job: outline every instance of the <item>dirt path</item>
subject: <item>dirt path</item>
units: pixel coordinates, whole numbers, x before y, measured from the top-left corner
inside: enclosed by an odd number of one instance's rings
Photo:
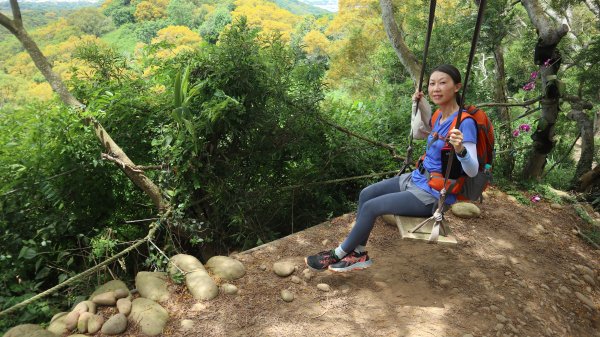
[[[353,217],[347,215],[279,240],[251,253],[234,255],[247,267],[247,275],[233,283],[241,290],[237,296],[220,295],[210,302],[197,303],[182,289],[174,301],[165,305],[172,316],[163,336],[462,336],[469,334],[476,336],[600,336],[600,254],[586,245],[572,232],[574,224],[583,225],[570,205],[558,210],[551,208],[549,203],[541,202],[528,207],[508,200],[501,193],[481,205],[482,217],[463,221],[449,214],[449,223],[460,244],[454,246],[432,245],[419,242],[401,240],[396,228],[379,222],[375,227],[368,246],[374,265],[366,270],[342,274],[327,272],[318,273],[308,282],[297,284],[291,282],[291,278],[280,278],[270,270],[272,263],[281,259],[291,259],[299,268],[295,275],[302,277],[304,255],[333,247],[348,234]],[[291,304],[281,301],[279,294],[282,289],[289,289],[297,296]],[[597,310],[593,312],[581,303],[575,291],[592,300]],[[194,328],[185,332],[179,330],[183,319],[191,320]],[[330,293],[315,289],[317,283],[328,283],[332,289]],[[584,275],[592,270],[594,277],[586,282]],[[262,271],[260,265],[268,265],[268,270]],[[329,244],[323,245],[323,239],[329,239]]]

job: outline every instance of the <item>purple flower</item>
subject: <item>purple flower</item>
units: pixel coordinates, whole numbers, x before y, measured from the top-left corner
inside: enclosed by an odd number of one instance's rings
[[[544,62],[544,66],[546,67],[550,66],[551,62],[551,59],[549,59]]]
[[[526,91],[530,91],[534,89],[535,87],[535,82],[529,82],[523,86],[522,89]]]
[[[538,77],[539,73],[538,71],[535,71],[531,73],[530,77],[530,81],[532,81],[536,79]]]
[[[529,132],[531,128],[532,127],[528,124],[522,124],[519,126],[519,130],[523,132]]]
[[[533,195],[530,199],[532,202],[537,202],[541,201],[541,199],[540,195],[536,194],[537,195]]]
[[[520,133],[518,129],[514,130],[512,133],[513,137],[518,137]]]

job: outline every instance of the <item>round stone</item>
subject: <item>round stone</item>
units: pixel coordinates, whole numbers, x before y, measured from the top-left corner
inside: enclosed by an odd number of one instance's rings
[[[280,262],[275,262],[273,265],[273,270],[275,274],[281,277],[286,277],[292,274],[295,270],[295,266],[293,263],[285,261],[278,261]]]
[[[294,294],[290,291],[286,289],[285,289],[281,291],[281,298],[286,302],[292,302],[294,299]]]
[[[454,204],[453,204],[451,208],[452,213],[458,217],[463,218],[472,218],[479,217],[481,213],[480,209],[474,204],[466,202],[458,202]]]
[[[325,292],[329,292],[331,289],[329,285],[324,283],[319,283],[318,285],[317,283],[317,288],[322,291]]]
[[[115,335],[123,333],[127,328],[127,317],[120,313],[109,318],[103,325],[101,329],[101,333],[108,335]]]
[[[221,285],[221,288],[224,293],[230,295],[234,295],[238,293],[238,289],[235,285],[226,283],[226,284]]]

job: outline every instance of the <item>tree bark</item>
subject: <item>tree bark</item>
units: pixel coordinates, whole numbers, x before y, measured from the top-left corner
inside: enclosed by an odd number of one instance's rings
[[[577,164],[575,172],[571,182],[571,187],[577,189],[581,178],[586,172],[591,171],[594,158],[594,128],[592,119],[583,111],[587,109],[592,109],[592,104],[582,100],[578,97],[566,97],[571,103],[571,111],[567,116],[568,118],[577,122],[581,135],[581,154]]]
[[[51,86],[53,91],[57,93],[64,104],[79,112],[85,109],[85,105],[75,98],[68,89],[58,74],[53,71],[52,67],[35,42],[29,35],[23,26],[19,6],[17,0],[10,0],[13,14],[13,20],[0,13],[0,24],[6,28],[19,40],[34,62],[36,66],[44,76]],[[112,156],[120,160],[125,165],[119,166],[130,179],[137,186],[151,199],[156,208],[160,211],[165,210],[167,204],[163,198],[159,188],[147,177],[141,172],[134,170],[136,166],[120,147],[116,144],[110,136],[98,121],[87,117],[84,122],[88,124],[92,123],[97,137],[107,152]]]
[[[522,175],[526,179],[539,178],[543,171],[544,166],[546,162],[547,154],[551,152],[554,146],[554,126],[558,117],[560,93],[558,89],[557,79],[556,75],[560,66],[560,54],[556,47],[560,40],[568,31],[567,25],[558,25],[544,13],[543,8],[537,0],[522,0],[521,3],[525,8],[532,23],[537,29],[539,38],[537,43],[534,57],[536,64],[540,65],[540,70],[542,81],[542,87],[543,97],[541,102],[542,106],[542,110],[541,117],[536,129],[532,135],[533,143],[533,149],[528,157],[528,161],[524,168]],[[550,64],[547,64],[546,60],[550,60]]]
[[[596,0],[586,0],[584,1],[588,8],[599,18],[600,18],[600,1]]]
[[[382,18],[384,27],[388,37],[395,51],[401,62],[415,83],[419,80],[421,69],[421,65],[416,57],[408,47],[402,35],[402,33],[394,18],[393,8],[391,0],[380,0],[380,4],[382,12]]]
[[[503,127],[499,130],[500,150],[502,153],[499,159],[502,164],[500,174],[507,179],[511,179],[515,163],[514,152],[513,154],[514,146],[511,129],[512,129],[511,115],[507,106],[498,106],[496,109],[502,123]],[[507,103],[507,92],[505,68],[503,47],[498,43],[494,49],[495,67],[495,76],[496,78],[494,90],[494,101],[498,103]]]

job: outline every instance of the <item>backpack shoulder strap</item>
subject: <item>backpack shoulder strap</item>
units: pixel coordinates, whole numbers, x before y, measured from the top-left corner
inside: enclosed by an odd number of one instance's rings
[[[433,114],[431,117],[430,122],[430,126],[433,130],[433,127],[439,118],[440,118],[441,112],[438,108]]]

